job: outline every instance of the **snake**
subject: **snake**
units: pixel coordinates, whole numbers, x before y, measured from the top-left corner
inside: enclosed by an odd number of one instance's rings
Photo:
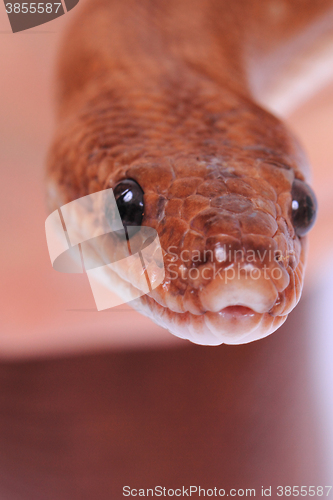
[[[279,328],[299,301],[303,286],[307,247],[307,234],[316,219],[317,201],[310,184],[310,166],[302,146],[283,121],[266,107],[283,88],[281,83],[298,71],[294,58],[314,51],[317,41],[332,36],[332,2],[301,0],[167,0],[90,0],[81,8],[64,38],[59,57],[56,95],[57,109],[57,129],[48,156],[47,179],[49,209],[53,210],[76,199],[112,188],[124,227],[145,226],[156,229],[163,254],[165,274],[162,283],[131,303],[138,310],[177,336],[201,345],[241,344],[264,338]],[[133,273],[116,263],[102,279],[116,289],[133,282]]]

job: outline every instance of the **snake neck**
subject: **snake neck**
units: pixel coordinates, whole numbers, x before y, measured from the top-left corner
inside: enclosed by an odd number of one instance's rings
[[[299,77],[305,79],[304,71],[312,72],[309,60],[317,59],[325,47],[333,45],[332,27],[333,13],[331,0],[312,2],[308,0],[270,0],[266,3],[259,0],[240,0],[234,3],[223,0],[190,0],[159,2],[128,0],[122,2],[116,1],[96,0],[87,4],[65,38],[59,67],[58,108],[61,116],[67,115],[74,109],[92,92],[93,81],[97,89],[110,77],[121,80],[129,79],[132,86],[141,86],[157,80],[182,78],[189,69],[196,73],[207,77],[238,94],[270,105],[269,97],[280,90],[286,92],[286,81]]]

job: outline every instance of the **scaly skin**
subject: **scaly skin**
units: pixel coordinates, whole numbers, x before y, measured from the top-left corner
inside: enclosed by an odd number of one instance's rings
[[[191,9],[187,1],[165,5],[142,2],[110,2],[102,1],[90,3],[70,32],[60,68],[59,112],[60,124],[49,158],[50,209],[99,190],[115,186],[121,179],[130,178],[138,182],[144,191],[145,212],[143,224],[157,229],[165,257],[166,276],[162,285],[139,301],[145,313],[177,335],[202,343],[234,343],[247,342],[267,335],[280,326],[301,296],[307,239],[296,236],[291,220],[291,187],[294,179],[308,180],[308,164],[298,142],[280,121],[255,103],[251,90],[250,62],[276,48],[282,30],[287,38],[291,25],[280,19],[278,29],[264,29],[260,45],[253,33],[263,15],[276,22],[269,11],[262,13],[259,2],[248,19],[249,2],[243,1],[227,9],[227,2],[193,2]],[[253,266],[262,272],[265,266],[269,275],[267,287],[260,291],[255,280],[251,285],[255,293],[276,295],[264,311],[232,311],[233,321],[228,320],[226,329],[222,313],[212,307],[213,298],[222,289],[213,278],[212,266],[223,274],[224,269],[241,265],[236,258],[219,260],[216,253],[221,249],[259,252],[264,258],[256,259]],[[311,14],[310,6],[305,16],[301,16],[294,31],[306,24]],[[182,251],[197,252],[198,258],[184,262]],[[246,328],[238,328],[234,321],[247,316]],[[277,262],[273,256],[277,250],[283,257]],[[208,263],[205,249],[213,253]],[[217,15],[224,11],[223,19]]]

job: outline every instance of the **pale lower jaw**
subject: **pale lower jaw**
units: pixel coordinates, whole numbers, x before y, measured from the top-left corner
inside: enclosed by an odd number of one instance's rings
[[[218,337],[222,334],[224,338],[230,339],[232,341],[236,339],[240,340],[245,336],[257,329],[262,319],[263,315],[262,313],[258,313],[249,308],[240,306],[229,306],[218,312],[206,312],[204,315],[205,322],[209,329],[213,333]]]
[[[154,299],[146,296],[142,302],[140,299],[132,302],[133,307],[176,336],[201,345],[242,344],[248,343],[266,337],[272,333],[283,324],[288,315],[274,317],[267,313],[257,313],[248,308],[237,306],[228,307],[216,313],[212,312],[207,312],[201,315],[194,315],[189,312],[179,313],[172,311],[168,308],[160,305]]]

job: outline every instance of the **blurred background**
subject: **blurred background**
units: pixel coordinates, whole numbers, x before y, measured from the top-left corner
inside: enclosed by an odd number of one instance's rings
[[[333,172],[333,83],[326,86],[285,119],[302,141],[313,165],[313,183],[320,205],[318,222],[310,237],[310,255],[305,289],[301,302],[282,328],[267,339],[243,346],[200,347],[176,338],[126,306],[97,313],[86,276],[55,273],[50,265],[43,226],[47,215],[44,190],[45,159],[54,127],[53,119],[54,71],[58,44],[66,25],[84,3],[80,4],[68,14],[40,27],[13,35],[4,9],[0,9],[0,171],[1,181],[0,310],[0,500],[122,498],[122,486],[147,488],[159,485],[173,488],[194,484],[204,487],[245,488],[275,485],[316,485],[332,483],[333,457],[333,323],[332,316],[333,294],[333,198],[332,194]]]

